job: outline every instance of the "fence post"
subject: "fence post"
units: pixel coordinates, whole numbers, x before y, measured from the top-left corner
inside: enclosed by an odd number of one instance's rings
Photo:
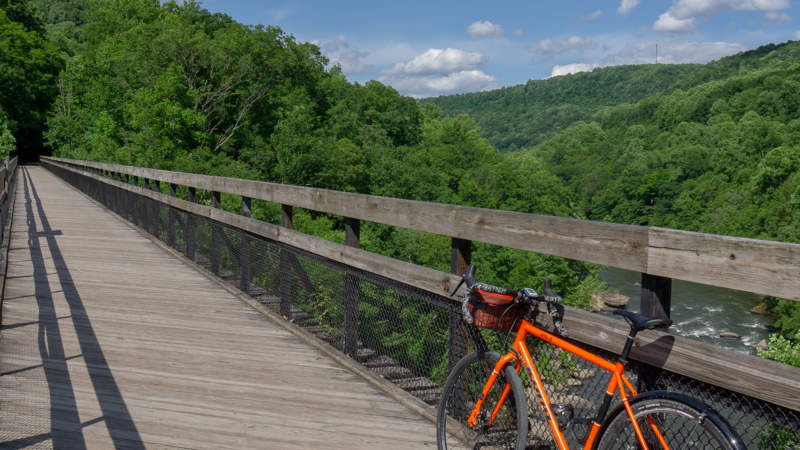
[[[174,208],[170,206],[169,208],[168,229],[168,245],[173,248],[177,247],[176,246],[176,232],[175,223],[177,220],[177,216]],[[170,197],[177,197],[177,185],[171,182],[169,185]]]
[[[145,215],[145,229],[153,235],[156,236],[154,225],[155,222],[154,217],[154,212],[153,201],[148,198],[149,197],[142,196],[142,202],[144,207]],[[144,177],[142,179],[143,189],[148,190],[152,190],[151,179]]]
[[[211,272],[217,275],[220,275],[220,268],[221,264],[220,259],[220,255],[221,235],[222,231],[219,225],[214,221],[212,224],[212,236],[211,249],[212,253],[211,258]],[[221,195],[219,191],[212,191],[213,207],[217,209],[221,209]]]
[[[449,357],[448,366],[448,373],[452,370],[455,365],[467,352],[468,337],[464,331],[460,308],[455,306],[451,311],[449,319],[449,330],[448,353]],[[452,238],[451,245],[451,273],[458,275],[462,275],[465,271],[471,260],[471,241],[457,238]]]
[[[344,331],[345,335],[344,348],[344,352],[351,357],[356,358],[358,335],[358,312],[359,290],[358,278],[352,273],[346,271],[344,281]],[[351,218],[345,218],[345,231],[346,235],[345,244],[351,247],[360,248],[360,220]]]
[[[291,268],[288,254],[286,249],[280,248],[279,286],[280,296],[280,314],[288,318],[291,312],[291,284],[290,280]],[[281,204],[281,226],[289,229],[293,228],[293,206]]]
[[[670,317],[671,301],[671,279],[663,277],[642,273],[641,280],[641,289],[640,312],[643,314],[658,317]]]
[[[186,219],[186,229],[185,233],[186,237],[186,255],[188,259],[195,261],[196,246],[195,223],[194,215],[188,212]],[[187,201],[196,203],[196,188],[192,187],[188,187]]]
[[[160,234],[161,232],[161,202],[155,200],[151,200],[152,207],[151,208],[152,214],[153,230],[153,234],[160,240],[162,239]],[[148,186],[151,190],[156,192],[161,193],[160,181],[154,179],[149,182]]]
[[[671,303],[671,278],[662,277],[643,273],[641,275],[641,288],[640,311],[643,314],[655,317],[670,317]],[[658,388],[658,381],[662,371],[660,368],[642,364],[639,371],[638,378],[638,390],[643,391],[650,391]]]
[[[127,206],[128,220],[135,223],[135,195],[130,191],[126,191],[127,202],[128,204]],[[128,173],[126,182],[129,184],[133,184],[134,176],[129,174]]]
[[[241,246],[240,259],[239,263],[240,267],[240,282],[239,289],[246,293],[249,291],[251,275],[250,260],[250,242],[248,234],[245,231],[240,233]],[[246,217],[251,217],[251,198],[242,196],[242,210],[241,214]]]

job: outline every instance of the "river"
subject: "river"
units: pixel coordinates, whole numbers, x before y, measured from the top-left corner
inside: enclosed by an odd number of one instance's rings
[[[737,351],[755,354],[755,346],[761,339],[767,339],[774,321],[768,317],[751,313],[750,309],[757,305],[760,300],[758,296],[749,293],[687,282],[673,279],[672,286],[671,317],[675,322],[670,328],[670,334],[693,338]],[[601,273],[600,277],[611,289],[631,298],[627,309],[639,312],[640,286],[641,275],[637,272],[633,272],[609,267]],[[741,335],[740,339],[720,337],[720,333],[728,331]]]

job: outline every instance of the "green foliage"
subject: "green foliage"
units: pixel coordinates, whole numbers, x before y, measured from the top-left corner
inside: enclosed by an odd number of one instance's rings
[[[15,148],[15,139],[10,129],[7,117],[0,107],[0,160],[6,159]]]
[[[61,61],[56,47],[46,39],[42,25],[27,2],[3,0],[0,4],[0,108],[6,112],[5,126],[14,136],[18,149],[23,156],[30,157],[37,154],[42,145],[42,129],[44,125],[45,115],[56,93],[56,76],[61,65]],[[9,139],[5,138],[4,145],[8,145]]]
[[[800,443],[800,437],[789,427],[777,425],[773,423],[769,423],[761,434],[759,439],[758,446],[759,449],[769,450],[774,449],[795,449]]]
[[[592,275],[584,278],[569,294],[564,297],[564,303],[571,306],[587,309],[592,305],[592,297],[595,292],[602,291],[606,291],[608,288],[607,284],[599,279],[597,275]]]
[[[765,350],[758,349],[759,356],[777,361],[789,365],[800,367],[800,332],[796,332],[792,337],[786,338],[778,334],[771,335],[769,341],[769,349]]]

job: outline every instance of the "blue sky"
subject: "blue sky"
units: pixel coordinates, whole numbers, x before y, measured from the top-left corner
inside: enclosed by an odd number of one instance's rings
[[[800,8],[798,0],[695,0],[511,1],[483,2],[463,1],[316,1],[206,0],[203,5],[211,11],[226,13],[242,23],[279,26],[298,40],[316,42],[333,63],[339,64],[349,80],[359,82],[376,79],[395,88],[403,94],[418,97],[485,90],[609,65],[651,63],[656,61],[656,45],[661,63],[702,63],[765,44],[800,39]]]

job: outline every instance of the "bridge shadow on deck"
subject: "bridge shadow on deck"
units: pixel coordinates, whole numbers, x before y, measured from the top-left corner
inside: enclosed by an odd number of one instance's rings
[[[38,323],[38,343],[42,364],[13,371],[13,373],[43,367],[50,397],[50,432],[2,443],[1,448],[21,448],[52,439],[53,448],[86,448],[82,428],[104,421],[115,448],[144,449],[143,443],[105,357],[81,298],[55,238],[61,232],[51,228],[35,186],[27,170],[21,167],[24,183],[26,218],[28,230],[28,241],[34,273],[35,291],[39,314]],[[81,424],[76,398],[66,361],[83,357],[102,415]],[[43,252],[40,239],[45,240],[54,264],[61,288],[67,304],[71,314],[66,317],[57,317]],[[61,335],[59,319],[71,318],[78,337],[81,354],[66,357]],[[41,226],[37,230],[37,215]]]

